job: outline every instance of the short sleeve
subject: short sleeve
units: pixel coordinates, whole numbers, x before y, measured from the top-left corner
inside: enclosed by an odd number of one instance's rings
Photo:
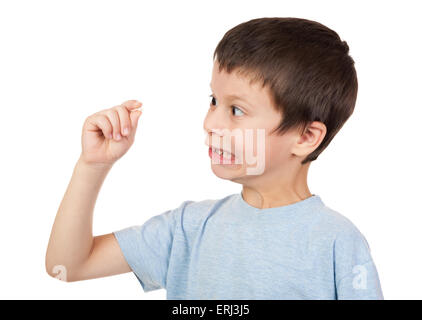
[[[334,263],[335,267],[336,293],[338,300],[384,300],[377,269],[370,253],[370,249],[366,239],[356,228],[345,232],[339,235],[335,242],[334,253],[335,260]]]
[[[186,202],[183,202],[178,208],[164,212],[149,219],[142,225],[137,225],[113,232],[128,264],[137,278],[145,292],[159,289],[166,288],[166,281],[174,234],[178,220]]]

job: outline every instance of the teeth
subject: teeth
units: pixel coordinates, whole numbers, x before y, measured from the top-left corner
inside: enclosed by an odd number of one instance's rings
[[[212,149],[214,153],[216,153],[220,155],[223,153],[220,149],[216,149],[214,148]]]
[[[223,152],[223,157],[227,159],[231,159],[231,154],[227,152]]]
[[[216,153],[221,156],[222,154],[223,156],[223,157],[227,159],[231,159],[232,157],[231,153],[224,151],[220,149],[212,148],[212,150],[215,154]]]

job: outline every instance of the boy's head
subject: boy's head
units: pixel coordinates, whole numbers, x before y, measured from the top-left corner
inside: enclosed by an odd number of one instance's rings
[[[336,32],[317,22],[298,18],[283,18],[276,17],[254,19],[237,25],[226,33],[215,49],[211,85],[211,105],[204,122],[204,128],[207,133],[207,144],[216,145],[212,142],[224,138],[223,129],[231,130],[240,129],[244,135],[245,129],[265,128],[265,172],[279,171],[280,166],[292,169],[307,164],[316,159],[327,146],[353,112],[357,96],[358,82],[353,60],[348,53],[349,49],[347,43],[341,40]],[[248,147],[256,155],[259,150],[259,135],[254,131],[254,145],[237,146],[230,143],[231,151],[236,155],[243,154],[243,164],[224,165],[219,164],[213,165],[214,172],[224,178],[235,178],[234,171],[240,174],[246,167],[245,157]],[[244,96],[243,100],[230,95]],[[219,146],[223,149],[223,141]]]

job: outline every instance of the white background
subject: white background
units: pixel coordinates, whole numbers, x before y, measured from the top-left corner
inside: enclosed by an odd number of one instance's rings
[[[166,299],[165,289],[144,293],[133,273],[79,282],[65,283],[48,276],[44,266],[45,253],[53,221],[81,150],[81,129],[86,117],[99,110],[112,107],[130,99],[137,99],[144,103],[135,143],[126,155],[116,163],[104,183],[96,204],[94,216],[94,236],[144,222],[151,217],[178,206],[185,200],[217,199],[241,190],[242,186],[213,176],[204,140],[203,120],[208,109],[213,51],[225,32],[241,22],[260,17],[289,16],[316,20],[335,30],[349,45],[359,78],[359,91],[355,112],[329,146],[311,166],[308,181],[311,192],[320,195],[325,204],[349,218],[368,239],[386,299],[422,299],[422,273],[422,217],[420,187],[421,175],[421,57],[420,32],[422,26],[416,1],[397,2],[377,1],[350,2],[346,1],[106,1],[1,1],[0,6],[0,100],[1,111],[0,222],[0,298],[45,299]]]

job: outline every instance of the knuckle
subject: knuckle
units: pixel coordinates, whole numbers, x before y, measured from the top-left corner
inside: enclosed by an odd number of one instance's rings
[[[90,115],[86,118],[86,121],[91,121],[97,119],[99,117],[98,114],[99,113],[95,113]]]
[[[128,109],[124,106],[120,106],[117,110],[120,116],[124,118],[125,119],[127,119],[129,115],[127,114],[129,114]]]
[[[117,126],[119,124],[117,112],[116,110],[109,110],[107,113],[107,115],[110,120],[110,122],[114,125],[112,126]]]
[[[112,131],[113,129],[113,127],[111,123],[106,119],[104,119],[104,126],[107,131]]]
[[[119,113],[123,111],[124,111],[125,107],[123,105],[119,105],[117,106],[116,106],[112,109],[116,112]]]
[[[105,115],[100,116],[102,117],[98,117],[98,121],[106,128],[109,128],[111,125],[110,121],[109,121],[107,116]]]
[[[115,112],[115,109],[113,108],[109,109],[104,113],[108,116],[112,116],[110,117],[114,116]]]

